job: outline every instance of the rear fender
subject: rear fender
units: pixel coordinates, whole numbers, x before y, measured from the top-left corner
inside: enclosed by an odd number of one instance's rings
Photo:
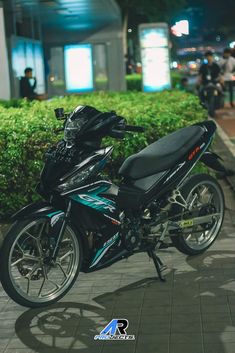
[[[207,166],[214,170],[218,172],[226,173],[227,172],[226,169],[221,162],[222,160],[222,158],[215,153],[208,151],[207,151],[201,156],[200,161],[203,163]]]

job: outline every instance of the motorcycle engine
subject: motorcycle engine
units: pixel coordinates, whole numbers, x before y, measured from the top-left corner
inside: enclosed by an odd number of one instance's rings
[[[135,221],[134,222],[128,219],[127,219],[124,224],[123,229],[123,234],[125,247],[130,251],[135,249],[140,246],[141,232],[141,228],[139,222]]]

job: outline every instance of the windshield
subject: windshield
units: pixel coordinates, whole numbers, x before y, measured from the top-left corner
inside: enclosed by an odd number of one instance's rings
[[[81,129],[82,127],[86,122],[87,121],[86,116],[83,112],[84,106],[78,106],[70,115],[67,120],[65,125],[64,134],[64,139],[66,142],[67,147],[70,148],[72,147],[77,134]]]

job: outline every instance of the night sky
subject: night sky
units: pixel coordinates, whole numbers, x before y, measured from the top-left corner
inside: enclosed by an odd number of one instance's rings
[[[187,0],[188,4],[191,6],[196,6],[200,7],[204,10],[206,15],[205,17],[205,21],[208,21],[208,25],[211,27],[212,26],[217,27],[225,26],[233,27],[235,31],[235,0]]]

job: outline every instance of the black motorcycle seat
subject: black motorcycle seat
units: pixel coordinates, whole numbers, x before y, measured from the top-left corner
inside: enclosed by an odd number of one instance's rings
[[[131,156],[125,160],[119,170],[119,174],[126,178],[135,179],[140,179],[160,172],[172,168],[185,154],[190,152],[190,150],[201,138],[205,131],[202,126],[194,125],[179,130],[168,135],[149,145],[138,153]]]

